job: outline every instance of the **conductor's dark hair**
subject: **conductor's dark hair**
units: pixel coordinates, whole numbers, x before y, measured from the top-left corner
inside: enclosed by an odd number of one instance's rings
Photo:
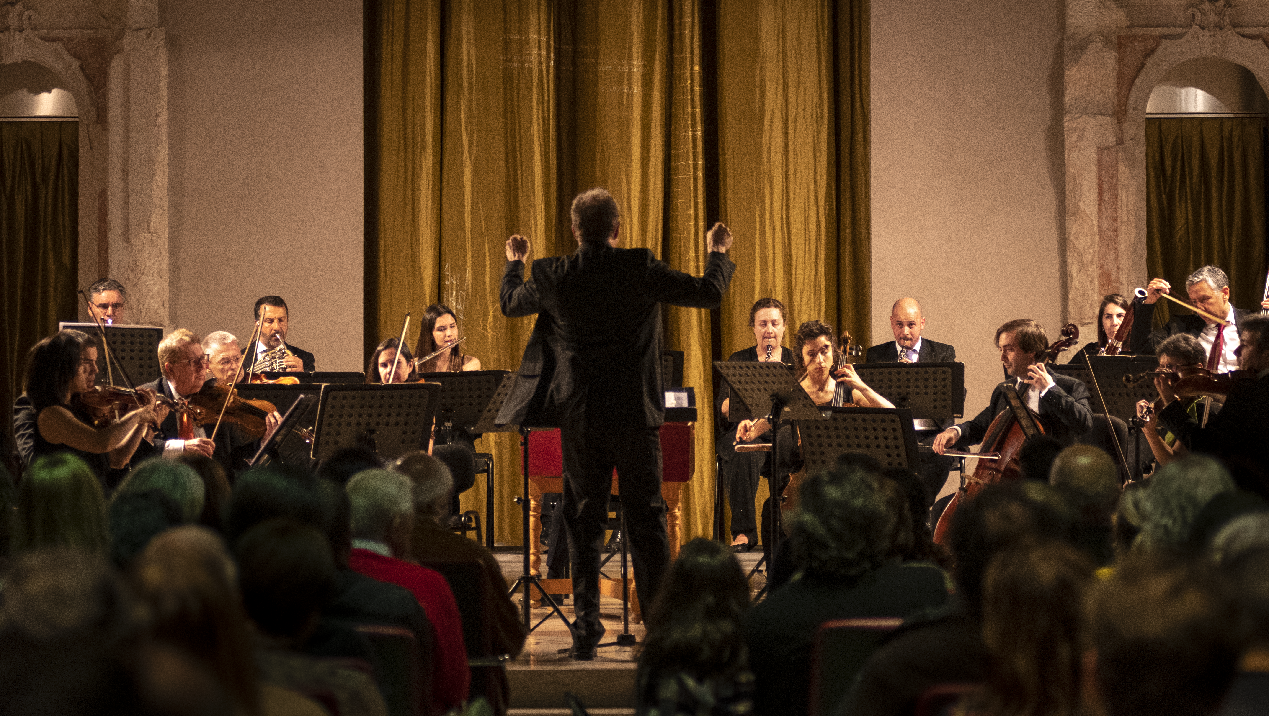
[[[89,286],[88,293],[90,297],[100,294],[106,291],[118,291],[126,303],[127,297],[127,293],[125,287],[119,282],[111,278],[102,278]]]
[[[745,641],[741,626],[742,618],[750,603],[748,584],[743,570],[733,554],[720,543],[696,537],[684,546],[668,572],[648,614],[646,641],[640,657],[640,670],[650,676],[641,683],[640,703],[656,703],[655,685],[660,682],[656,675],[685,673],[699,680],[734,675],[747,664]]]
[[[749,326],[754,327],[757,312],[764,309],[771,308],[778,310],[782,321],[786,321],[786,309],[783,303],[777,299],[769,297],[765,297],[757,300],[751,308],[749,316]]]
[[[257,299],[254,305],[254,311],[253,315],[255,320],[259,320],[261,313],[261,307],[265,305],[284,309],[289,317],[289,309],[285,301],[279,296],[270,295]]]
[[[571,209],[571,220],[573,229],[584,244],[604,244],[619,226],[620,214],[616,202],[608,191],[602,188],[593,188],[580,194],[574,199]]]
[[[1107,335],[1103,326],[1102,319],[1108,306],[1113,304],[1127,311],[1129,304],[1128,299],[1121,294],[1117,293],[1104,295],[1098,310],[1097,321],[1098,343],[1104,346],[1112,336]]]
[[[802,349],[805,344],[820,337],[828,338],[831,350],[835,352],[836,348],[834,344],[835,335],[833,327],[820,320],[811,320],[801,324],[794,335],[793,344],[795,374],[800,375],[807,369],[802,353]]]
[[[97,347],[97,340],[91,336],[78,330],[66,329],[39,341],[28,351],[25,381],[25,390],[37,414],[45,408],[61,404],[65,392],[77,373],[84,348]]]
[[[1048,349],[1049,342],[1043,326],[1038,322],[1032,319],[1014,319],[1004,324],[997,329],[994,339],[998,347],[1002,333],[1013,332],[1019,351],[1037,356]]]

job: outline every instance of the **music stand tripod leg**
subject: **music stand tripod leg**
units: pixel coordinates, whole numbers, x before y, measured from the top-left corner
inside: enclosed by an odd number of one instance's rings
[[[560,609],[558,605],[542,586],[539,577],[530,573],[529,514],[529,438],[531,428],[521,427],[522,466],[523,492],[519,500],[522,512],[522,544],[523,572],[509,590],[508,594],[513,596],[518,589],[523,589],[522,613],[523,622],[526,633],[531,633],[551,616],[551,613],[535,625],[531,625],[531,586],[537,588],[545,605],[549,605],[554,614],[558,616],[571,631],[572,624]]]

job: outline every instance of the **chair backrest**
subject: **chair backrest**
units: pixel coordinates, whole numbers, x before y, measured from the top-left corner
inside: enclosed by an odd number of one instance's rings
[[[554,429],[536,430],[530,431],[528,439],[529,461],[529,478],[552,477],[558,477],[563,474],[562,457],[562,448],[559,428]]]
[[[376,674],[376,682],[380,685],[390,716],[428,716],[431,698],[431,674],[424,673],[417,640],[409,630],[392,626],[359,624],[355,629],[368,640],[374,651]]]
[[[902,619],[895,617],[877,617],[834,620],[823,623],[817,631],[813,645],[808,709],[810,716],[826,716],[834,711],[839,702],[848,694],[856,676],[869,657],[891,632],[902,624]]]
[[[469,658],[491,656],[488,645],[490,640],[485,632],[486,626],[483,604],[483,585],[484,573],[480,564],[476,562],[440,561],[423,561],[422,565],[441,573],[449,585],[458,607],[462,624],[465,647]]]
[[[950,712],[952,707],[967,695],[981,688],[982,683],[962,682],[948,682],[934,685],[926,689],[918,698],[914,712],[914,716],[937,716]]]

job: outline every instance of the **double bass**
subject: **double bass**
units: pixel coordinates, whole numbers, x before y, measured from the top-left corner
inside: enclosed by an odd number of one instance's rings
[[[1045,432],[1036,415],[1029,410],[1012,386],[1005,386],[1004,393],[1009,402],[1009,408],[1000,412],[992,421],[981,444],[978,462],[972,475],[962,479],[962,484],[939,518],[934,534],[934,543],[946,544],[954,516],[960,503],[973,497],[987,485],[1021,480],[1019,454],[1026,439]],[[1075,324],[1067,324],[1061,331],[1062,338],[1049,346],[1044,355],[1044,363],[1051,363],[1061,352],[1070,348],[1078,341],[1079,331]]]

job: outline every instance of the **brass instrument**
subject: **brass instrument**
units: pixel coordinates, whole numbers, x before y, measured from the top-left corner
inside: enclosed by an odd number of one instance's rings
[[[284,341],[281,341],[279,347],[267,350],[257,358],[256,362],[252,365],[252,372],[285,372],[288,370],[285,363],[286,358],[293,355],[288,349]]]

